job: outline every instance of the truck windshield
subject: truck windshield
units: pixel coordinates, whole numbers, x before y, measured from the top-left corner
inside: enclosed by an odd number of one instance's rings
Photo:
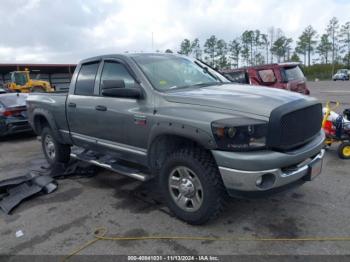
[[[295,80],[303,80],[305,78],[303,73],[299,66],[294,66],[296,67],[288,67],[284,68],[286,77],[288,81]]]
[[[162,55],[145,55],[135,56],[134,59],[148,78],[153,86],[158,90],[163,91],[179,88],[193,86],[198,86],[214,84],[222,81],[219,79],[206,68],[188,59],[181,57]]]

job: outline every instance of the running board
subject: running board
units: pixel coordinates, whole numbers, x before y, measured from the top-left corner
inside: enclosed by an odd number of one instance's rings
[[[98,166],[109,170],[117,173],[123,175],[136,179],[140,181],[146,181],[150,179],[152,177],[148,174],[143,173],[139,170],[119,164],[114,161],[103,161],[103,157],[101,158],[95,157],[97,158],[93,158],[86,156],[82,153],[78,154],[74,153],[70,153],[70,157],[79,160]],[[109,162],[114,162],[112,163],[107,163]]]

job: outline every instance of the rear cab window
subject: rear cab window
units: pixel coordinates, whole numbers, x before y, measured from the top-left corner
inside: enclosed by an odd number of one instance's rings
[[[305,78],[303,73],[299,66],[296,66],[292,67],[284,67],[283,71],[284,73],[284,77],[286,81],[286,82],[296,80],[304,80]]]
[[[99,62],[94,62],[92,63],[82,64],[79,73],[77,77],[74,94],[76,95],[80,95],[91,96],[94,94],[94,88],[97,71],[99,66]]]
[[[245,71],[236,71],[234,72],[224,73],[224,76],[228,78],[231,81],[236,83],[249,84],[249,81],[247,75]]]

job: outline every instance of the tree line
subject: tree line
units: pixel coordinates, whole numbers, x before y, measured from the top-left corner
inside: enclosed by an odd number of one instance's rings
[[[324,31],[320,34],[310,25],[305,28],[299,37],[295,41],[291,38],[287,37],[281,29],[272,27],[265,32],[258,30],[246,30],[238,37],[231,40],[220,39],[212,35],[201,44],[197,37],[193,40],[185,39],[181,42],[178,53],[194,57],[203,60],[213,67],[221,69],[226,68],[235,68],[243,66],[259,65],[269,63],[290,61],[301,62],[306,66],[314,64],[331,64],[334,72],[335,64],[343,64],[350,69],[350,21],[344,24],[340,24],[337,18],[333,17],[329,22]],[[172,52],[169,48],[166,52]]]

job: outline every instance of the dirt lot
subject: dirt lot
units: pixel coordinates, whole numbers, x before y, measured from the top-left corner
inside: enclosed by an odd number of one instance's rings
[[[219,219],[205,226],[190,226],[172,217],[163,206],[153,183],[142,184],[136,181],[105,171],[94,177],[59,180],[59,188],[55,193],[28,200],[15,209],[12,215],[6,215],[0,211],[0,254],[66,254],[93,238],[94,229],[102,226],[108,228],[108,235],[132,236],[171,235],[184,236],[241,237],[295,238],[310,237],[350,237],[350,161],[338,159],[335,146],[327,152],[323,174],[314,181],[292,191],[279,194],[265,199],[249,200],[232,199],[227,209]],[[181,240],[177,241],[158,240],[144,241],[100,241],[82,251],[81,254],[209,254],[350,254],[350,241],[328,242],[280,242],[238,241],[230,242]],[[10,177],[23,174],[30,169],[35,169],[45,163],[39,143],[34,136],[19,136],[0,141],[0,178]],[[324,101],[328,99],[340,100],[350,107],[350,81],[345,82],[327,82],[309,83],[312,94]],[[22,229],[24,236],[16,239],[15,232]]]

